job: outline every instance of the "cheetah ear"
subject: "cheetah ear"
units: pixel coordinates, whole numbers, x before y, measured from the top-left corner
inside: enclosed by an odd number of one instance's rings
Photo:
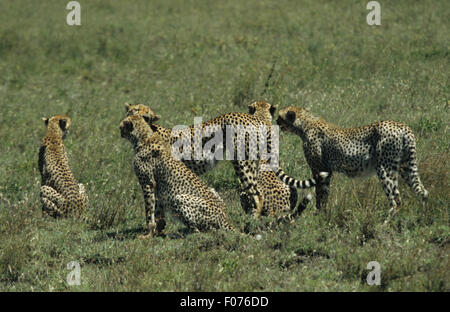
[[[124,123],[124,127],[127,133],[131,133],[133,130],[133,126],[132,122],[127,121]]]
[[[150,127],[153,132],[157,132],[157,127],[153,124],[151,124]]]
[[[151,125],[151,121],[150,117],[144,115],[143,117],[142,115],[142,117],[147,124],[150,125]]]
[[[271,115],[272,115],[273,118],[275,112],[278,107],[277,105],[272,105],[271,103],[271,106],[269,110]]]
[[[42,119],[44,122],[46,126],[48,126],[49,118],[43,117],[42,118]]]
[[[250,114],[254,114],[256,110],[253,104],[254,103],[248,105],[249,113]]]
[[[142,116],[145,121],[148,125],[150,125],[154,122],[159,120],[160,119],[160,115],[154,115],[152,118],[148,116],[142,115],[144,116]]]
[[[125,103],[125,109],[127,113],[130,109],[130,104],[129,103]]]
[[[59,121],[59,125],[62,131],[65,131],[67,126],[67,120],[65,119],[60,119]]]
[[[296,117],[296,113],[293,111],[288,111],[286,115],[287,122],[288,121],[292,123],[295,121]]]

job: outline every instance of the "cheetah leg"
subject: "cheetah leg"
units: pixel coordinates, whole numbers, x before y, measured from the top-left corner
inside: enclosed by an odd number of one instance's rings
[[[78,184],[79,188],[79,193],[81,197],[82,202],[82,206],[79,212],[80,218],[85,219],[83,220],[88,221],[88,219],[87,218],[82,216],[82,213],[88,208],[89,204],[88,196],[85,189],[84,185],[81,183]]]
[[[298,200],[298,192],[297,188],[291,187],[289,188],[290,194],[290,200],[289,198],[290,204],[290,209],[293,210],[296,208]]]
[[[79,188],[79,194],[80,194],[82,198],[84,203],[84,204],[85,209],[88,205],[88,201],[89,203],[88,198],[87,193],[86,193],[84,185],[81,183],[78,184]]]
[[[331,171],[329,176],[328,176],[324,179],[318,179],[317,184],[315,189],[316,197],[316,207],[318,211],[325,210],[327,204],[330,191],[331,175]],[[318,176],[318,172],[317,171],[314,176]]]
[[[257,183],[259,170],[259,161],[251,160],[242,160],[238,161],[234,161],[233,166],[238,177],[240,183],[241,191],[246,193],[248,197],[252,201],[252,205],[251,209],[253,211],[253,215],[257,218],[261,215],[264,201],[264,197],[262,193],[260,193],[257,187]],[[250,209],[247,207],[243,207],[244,211],[249,211]]]
[[[398,183],[398,169],[397,171],[393,171],[389,174],[394,183],[393,190],[394,195],[394,199],[396,203],[396,206],[399,207],[401,206],[402,202],[399,190]]]
[[[292,217],[295,217],[301,215],[303,211],[307,208],[307,205],[311,202],[312,198],[312,195],[308,193],[307,196],[303,197],[296,210],[292,213]]]
[[[398,186],[399,174],[400,165],[398,160],[393,160],[390,165],[389,170],[386,170],[388,178],[393,182],[393,185],[392,190],[394,195],[394,199],[396,204],[396,207],[400,207],[402,202]]]
[[[41,201],[43,205],[42,211],[44,215],[48,215],[54,217],[63,216],[64,214],[62,207],[64,207],[65,200],[63,196],[54,189],[52,187],[44,185],[45,186],[41,186],[40,193]]]
[[[397,208],[397,202],[396,198],[398,195],[397,179],[391,170],[387,170],[384,166],[379,166],[376,170],[377,175],[380,180],[386,195],[388,198],[390,205],[390,212],[395,212]]]
[[[160,235],[163,233],[166,225],[164,210],[162,204],[157,201],[156,200],[155,214],[156,232],[159,236]]]
[[[412,180],[408,171],[408,168],[403,166],[402,165],[399,169],[400,176],[401,176],[404,181],[408,186],[412,188],[413,186]]]
[[[312,195],[308,194],[307,196],[303,197],[299,204],[297,208],[293,210],[294,211],[290,213],[285,216],[279,217],[277,220],[278,223],[293,223],[298,216],[300,216],[312,199]]]
[[[240,191],[240,194],[239,194],[241,205],[245,212],[245,213],[249,214],[253,209],[253,199],[252,199],[248,197],[248,193],[244,191]]]
[[[151,184],[142,185],[143,194],[144,194],[145,207],[145,211],[146,223],[148,230],[148,234],[139,236],[139,238],[146,238],[154,236],[157,232],[158,227],[155,218],[155,207],[156,203],[155,196],[155,184],[149,185]]]

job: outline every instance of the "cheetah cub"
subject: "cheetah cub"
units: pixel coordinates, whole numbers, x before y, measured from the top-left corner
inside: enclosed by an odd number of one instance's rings
[[[153,132],[141,115],[127,116],[120,124],[121,136],[129,140],[134,150],[134,170],[144,193],[146,216],[146,221],[149,231],[149,236],[160,233],[163,229],[165,224],[162,211],[155,213],[155,197],[158,201],[157,209],[172,209],[181,219],[183,223],[194,230],[203,231],[214,229],[220,229],[235,231],[229,222],[224,203],[217,193],[213,192],[191,171],[181,162],[174,158],[169,144],[160,138],[159,134]]]
[[[46,134],[42,141],[42,145],[39,151],[39,159],[38,164],[42,179],[40,192],[40,196],[43,207],[43,214],[55,217],[74,215],[78,217],[83,218],[82,214],[86,209],[88,205],[88,197],[83,184],[77,182],[70,168],[66,151],[63,141],[71,123],[70,117],[64,115],[57,115],[50,118],[42,118],[47,128]]]
[[[398,189],[398,178],[399,174],[413,190],[425,200],[428,196],[428,192],[424,187],[419,177],[414,134],[408,126],[402,123],[394,121],[379,121],[366,126],[351,128],[342,128],[331,124],[314,116],[307,110],[292,106],[280,110],[277,122],[281,128],[300,136],[303,142],[304,155],[314,175],[321,171],[330,172],[329,176],[324,181],[320,181],[316,187],[316,204],[319,209],[325,206],[328,198],[330,181],[332,172],[341,172],[350,177],[363,176],[376,173],[382,185],[391,207],[390,212],[394,211],[401,203],[400,193]]]

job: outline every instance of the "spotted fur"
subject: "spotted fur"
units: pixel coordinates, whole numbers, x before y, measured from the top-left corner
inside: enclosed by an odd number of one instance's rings
[[[306,159],[314,175],[318,174],[322,171],[330,173],[324,181],[320,181],[316,187],[316,204],[319,209],[325,206],[327,201],[331,176],[333,172],[341,172],[350,177],[364,176],[376,173],[382,185],[391,207],[391,211],[401,204],[400,194],[398,188],[398,178],[399,174],[413,190],[425,200],[428,196],[428,192],[424,187],[419,177],[414,134],[408,126],[402,123],[394,121],[382,121],[373,123],[369,125],[355,128],[342,128],[314,116],[307,110],[293,106],[280,110],[277,122],[283,130],[287,130],[300,136],[303,142],[303,148]]]
[[[46,134],[42,141],[42,144],[39,151],[39,159],[38,164],[42,179],[40,192],[40,196],[43,207],[42,208],[44,214],[56,217],[74,215],[81,218],[86,218],[82,215],[88,205],[88,197],[83,184],[77,182],[70,168],[66,151],[63,140],[71,123],[70,117],[63,115],[58,115],[50,118],[43,118],[47,128]]]
[[[298,197],[296,188],[290,187],[278,179],[266,160],[260,160],[259,164],[256,190],[265,198],[261,210],[261,215],[274,215],[281,212],[294,209],[297,203]],[[127,115],[141,115],[152,128],[156,132],[160,134],[166,141],[172,144],[178,140],[180,136],[178,135],[173,136],[172,130],[153,123],[159,120],[160,116],[155,114],[150,108],[142,104],[126,105],[126,109]],[[256,115],[257,118],[264,120],[265,125],[271,124],[271,120],[276,108],[276,106],[263,102],[255,102],[249,105],[249,115]],[[217,161],[199,160],[183,160],[187,167],[198,175],[200,175],[215,167]],[[248,114],[236,113],[224,115],[202,124],[203,130],[207,125],[218,124],[233,124],[230,120],[239,115],[239,120],[246,117]],[[252,209],[252,200],[247,191],[241,190],[240,195],[242,207],[248,212]],[[238,163],[235,167],[238,176],[242,176],[245,181],[247,168],[245,166],[240,168]],[[313,179],[305,183],[313,187],[316,183]],[[305,199],[301,201],[301,205],[306,205],[309,201]],[[194,130],[194,126],[190,126],[189,129],[193,136]],[[249,122],[243,122],[247,125],[256,119],[251,118]],[[208,138],[204,141],[210,140]],[[249,172],[251,175],[251,168]]]
[[[143,191],[145,201],[146,219],[150,235],[159,234],[163,231],[165,225],[164,210],[171,209],[187,226],[196,230],[203,231],[214,229],[234,230],[229,221],[225,209],[225,204],[218,194],[212,191],[191,171],[182,163],[173,157],[170,146],[159,134],[152,131],[141,115],[127,116],[120,124],[121,136],[129,140],[134,148],[134,170]],[[157,198],[159,205],[154,205]]]

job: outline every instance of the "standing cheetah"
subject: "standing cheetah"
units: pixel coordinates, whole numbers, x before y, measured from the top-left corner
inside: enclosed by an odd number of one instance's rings
[[[39,159],[38,164],[42,179],[40,193],[41,201],[43,205],[43,213],[54,217],[65,216],[72,214],[77,216],[83,218],[82,214],[86,209],[88,205],[88,197],[85,191],[83,184],[79,184],[73,175],[69,165],[68,159],[63,140],[71,123],[70,117],[63,115],[57,115],[50,118],[42,118],[47,128],[46,134],[42,141],[42,145],[39,151]]]
[[[235,231],[229,222],[225,209],[225,204],[218,194],[212,191],[190,170],[184,164],[173,157],[170,146],[166,141],[161,139],[159,134],[152,131],[141,115],[127,116],[120,124],[121,136],[129,140],[134,148],[134,169],[144,194],[146,213],[146,219],[149,230],[149,235],[160,234],[165,225],[164,214],[164,209],[173,209],[181,219],[188,227],[201,231],[213,229],[222,229],[230,231]],[[155,208],[155,197],[159,200]],[[155,209],[162,209],[155,213]]]
[[[257,180],[257,191],[265,198],[261,210],[261,215],[274,215],[282,211],[286,211],[293,210],[297,203],[298,196],[296,188],[288,186],[278,179],[266,160],[260,160],[259,165],[259,172]],[[161,138],[172,144],[178,140],[181,135],[172,132],[172,129],[163,127],[154,123],[160,119],[160,116],[155,114],[149,107],[141,104],[130,105],[125,103],[127,115],[141,115],[153,130],[160,134]],[[255,102],[249,105],[249,114],[254,115],[264,120],[267,124],[271,124],[271,120],[276,108],[276,107],[265,102]],[[217,162],[213,160],[182,160],[188,168],[198,175],[201,175],[210,169],[214,168]],[[247,213],[251,206],[251,200],[248,196],[248,192],[241,190],[240,195],[242,206]],[[316,183],[314,179],[309,179],[303,183],[312,188]],[[305,197],[301,202],[302,208],[308,204],[310,197]],[[202,124],[203,129],[208,124],[210,125],[215,123],[215,119]],[[194,134],[194,126],[190,126],[189,129]],[[238,167],[237,173],[239,177],[240,172]],[[248,114],[234,113],[244,115]]]
[[[362,176],[376,172],[390,203],[390,211],[394,211],[401,203],[400,194],[398,188],[398,173],[403,178],[416,194],[421,195],[424,200],[428,197],[428,192],[424,187],[419,177],[417,163],[415,137],[409,127],[403,123],[392,121],[382,121],[373,123],[369,125],[355,128],[342,128],[331,124],[314,116],[308,111],[301,108],[291,106],[280,110],[277,122],[282,129],[299,135],[303,142],[304,153],[313,174],[324,170],[330,174],[324,181],[320,181],[316,187],[316,204],[318,209],[325,207],[329,193],[330,179],[333,171],[341,172],[350,177]],[[280,175],[282,179],[287,177]]]

